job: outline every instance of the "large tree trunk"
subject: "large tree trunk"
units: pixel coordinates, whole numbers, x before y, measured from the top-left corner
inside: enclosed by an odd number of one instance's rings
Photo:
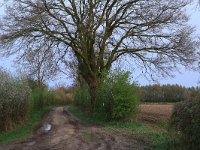
[[[90,95],[91,97],[91,113],[94,113],[95,111],[96,106],[97,92],[98,81],[96,77],[95,78],[91,78],[88,83]]]
[[[90,96],[90,112],[93,113],[95,112],[96,103],[97,95],[98,79],[98,76],[94,74],[92,75],[85,74],[84,72],[79,72],[82,74],[78,74],[85,80],[85,83],[87,83],[88,88]]]

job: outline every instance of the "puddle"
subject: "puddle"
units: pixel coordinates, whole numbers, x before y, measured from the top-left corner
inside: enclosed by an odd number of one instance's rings
[[[45,133],[47,133],[52,129],[52,125],[50,124],[45,124],[41,127],[41,131]]]
[[[37,143],[34,141],[32,142],[30,142],[26,145],[31,146],[32,146]]]
[[[100,139],[92,134],[93,133],[84,132],[82,133],[84,140],[86,140],[88,142],[98,142]]]

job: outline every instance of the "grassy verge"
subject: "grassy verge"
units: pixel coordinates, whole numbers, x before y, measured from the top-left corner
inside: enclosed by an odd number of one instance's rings
[[[171,133],[166,131],[168,130],[157,130],[153,128],[147,124],[142,122],[137,121],[117,122],[109,122],[105,120],[100,116],[96,115],[90,116],[85,115],[79,110],[75,107],[74,106],[70,106],[68,110],[82,121],[94,123],[96,124],[105,126],[107,129],[116,130],[128,131],[129,133],[138,134],[139,136],[143,136],[148,137],[150,146],[153,150],[179,150],[184,149],[181,147],[180,140],[180,136],[175,133]]]
[[[48,112],[53,108],[51,107],[46,107],[42,109],[42,110],[31,113],[29,115],[27,119],[27,120],[23,126],[16,129],[12,131],[3,133],[0,133],[0,144],[7,144],[12,142],[19,141],[25,139],[29,136],[31,135],[33,129],[41,120],[44,114]]]

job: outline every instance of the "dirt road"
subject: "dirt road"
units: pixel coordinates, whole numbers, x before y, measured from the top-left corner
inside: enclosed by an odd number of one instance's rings
[[[123,133],[119,131],[113,131],[107,130],[103,127],[98,126],[86,123],[83,123],[75,117],[70,113],[69,113],[67,109],[63,109],[63,107],[59,107],[46,114],[43,120],[39,126],[35,130],[33,136],[25,141],[16,143],[9,145],[0,146],[0,150],[144,150],[148,150],[147,140],[143,137],[138,136],[127,133]],[[49,124],[53,126],[49,132],[44,132],[42,128],[45,124]]]

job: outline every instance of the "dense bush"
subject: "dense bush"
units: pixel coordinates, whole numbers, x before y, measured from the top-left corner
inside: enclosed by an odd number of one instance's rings
[[[189,149],[191,150],[195,150],[200,149],[200,144],[199,146],[200,140],[200,98],[198,95],[195,99],[187,101],[180,102],[176,104],[174,111],[172,115],[171,124],[175,129],[181,133],[184,145]]]
[[[85,85],[84,86],[84,87],[77,86],[74,91],[74,101],[73,103],[81,109],[84,110],[89,109],[90,105],[91,98],[90,96],[88,87]]]
[[[129,73],[125,73],[121,72],[123,73],[117,73],[111,74],[107,76],[102,80],[100,85],[98,89],[97,98],[97,111],[100,113],[104,113],[105,117],[108,119],[116,120],[121,119],[128,117],[136,112],[137,108],[137,105],[139,101],[137,94],[136,87],[133,85],[129,83]]]
[[[39,110],[42,108],[43,108],[44,103],[43,98],[44,97],[43,94],[42,90],[39,88],[36,88],[32,89],[30,101],[30,111],[34,111]]]
[[[32,90],[30,102],[30,110],[32,111],[39,110],[46,106],[51,106],[66,105],[72,102],[73,100],[73,91],[72,89],[68,89],[63,87],[57,87],[56,89],[52,90],[50,90],[45,86],[40,87],[36,85]]]
[[[138,97],[136,93],[136,89],[135,86],[131,85],[128,80],[129,76],[129,73],[119,73],[115,74],[111,74],[102,78],[101,82],[98,87],[97,92],[97,100],[96,105],[95,112],[107,119],[112,120],[116,120],[125,118],[133,114],[136,110],[138,102]],[[89,91],[86,85],[85,87],[79,88],[81,87],[77,87],[75,91],[74,103],[82,109],[87,108],[87,110],[90,106],[90,98]]]
[[[11,75],[6,71],[0,68],[0,132],[12,129],[14,128],[24,121],[28,112],[28,101],[30,94],[30,89],[26,80],[22,78],[16,77],[14,77]]]
[[[30,111],[35,111],[40,110],[46,106],[56,105],[57,103],[58,96],[52,91],[50,91],[46,88],[36,87],[33,89],[32,89],[30,101]]]
[[[57,98],[55,102],[56,102],[57,105],[66,105],[72,103],[74,98],[73,93],[74,92],[73,88],[67,87],[69,88],[67,88],[63,86],[58,86],[57,88],[52,91],[55,93],[55,94]]]

